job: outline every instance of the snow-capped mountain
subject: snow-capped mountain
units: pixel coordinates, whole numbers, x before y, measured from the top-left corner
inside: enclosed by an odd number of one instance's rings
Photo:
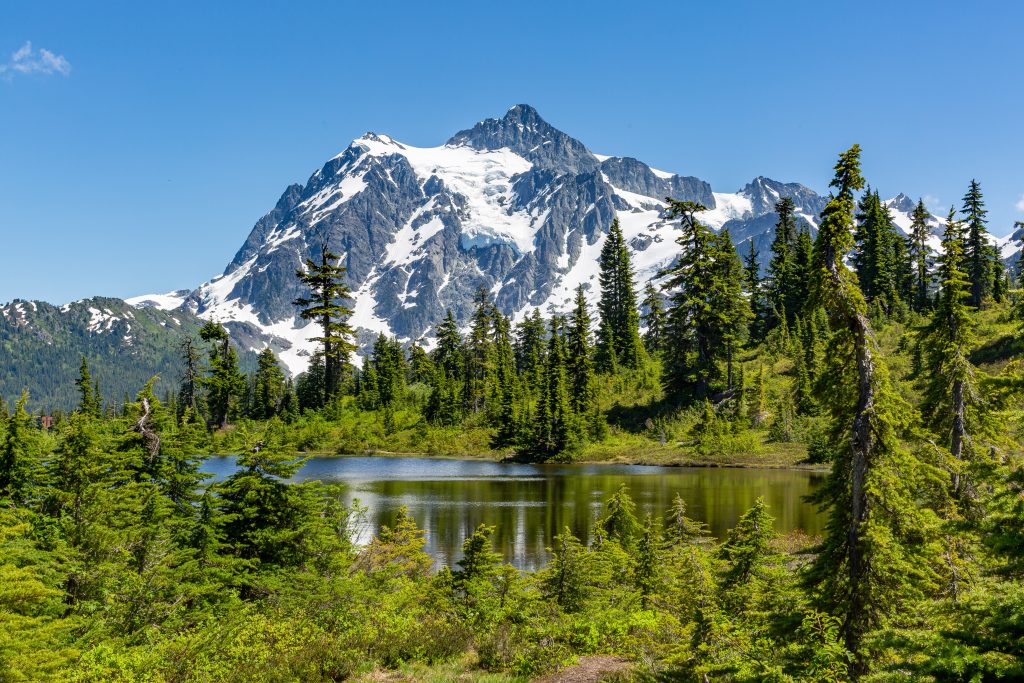
[[[700,202],[710,209],[702,217],[715,229],[728,229],[743,254],[750,239],[766,261],[776,218],[773,205],[784,195],[794,199],[798,218],[814,227],[826,200],[806,186],[759,177],[735,193],[716,192],[699,178],[654,169],[635,158],[596,155],[581,142],[547,124],[533,107],[518,104],[500,118],[488,119],[456,134],[440,147],[412,147],[383,134],[366,133],[312,174],[305,184],[288,186],[272,211],[258,221],[225,272],[192,291],[137,297],[131,303],[168,309],[183,307],[201,318],[221,320],[253,347],[272,346],[293,373],[304,371],[313,348],[314,329],[297,318],[293,300],[305,294],[294,275],[307,257],[317,258],[323,239],[342,257],[354,295],[352,323],[364,345],[380,331],[406,341],[429,337],[449,308],[462,323],[468,322],[475,290],[484,286],[502,311],[519,319],[536,306],[547,312],[568,310],[576,287],[582,283],[593,302],[598,296],[597,259],[611,222],[618,217],[633,255],[639,283],[645,282],[677,256],[676,227],[663,219],[666,197]],[[901,227],[906,203],[902,195],[889,201]],[[263,336],[250,334],[254,326]]]

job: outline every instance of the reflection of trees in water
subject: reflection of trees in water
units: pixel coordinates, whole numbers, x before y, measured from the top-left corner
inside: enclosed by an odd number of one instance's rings
[[[707,523],[713,534],[721,538],[758,496],[765,497],[780,533],[799,528],[813,534],[821,532],[823,521],[804,499],[820,476],[801,471],[732,469],[692,469],[662,470],[655,474],[603,473],[591,466],[579,473],[566,468],[543,471],[533,478],[483,478],[423,480],[383,480],[360,485],[351,493],[369,506],[368,521],[374,530],[393,521],[398,506],[407,505],[416,522],[427,530],[428,548],[440,564],[453,565],[460,555],[462,542],[482,522],[496,527],[494,543],[508,561],[528,570],[544,565],[553,537],[568,525],[583,542],[589,542],[591,527],[602,511],[603,502],[623,483],[627,483],[641,515],[663,516],[676,492],[683,496],[693,517]]]

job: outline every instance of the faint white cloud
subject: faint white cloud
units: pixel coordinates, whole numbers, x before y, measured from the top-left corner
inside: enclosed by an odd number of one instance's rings
[[[1019,199],[1015,205],[1016,209],[1019,211],[1024,212],[1024,194],[1022,194],[1020,199]]]
[[[938,211],[942,209],[942,205],[941,201],[938,197],[929,194],[925,194],[922,199],[927,207],[930,211],[934,212]]]
[[[26,41],[24,45],[13,53],[8,61],[0,64],[0,78],[10,80],[16,75],[25,75],[32,74],[51,75],[58,74],[67,77],[71,71],[71,64],[63,55],[59,55],[43,48],[33,49],[31,41]]]

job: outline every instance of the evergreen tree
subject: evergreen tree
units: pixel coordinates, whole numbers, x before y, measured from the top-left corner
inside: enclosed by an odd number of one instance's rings
[[[524,378],[529,391],[536,393],[540,391],[543,376],[546,332],[544,322],[538,309],[534,309],[533,313],[517,325],[517,335],[514,349],[515,353],[517,372]]]
[[[227,331],[220,323],[209,321],[202,327],[199,334],[203,341],[210,343],[209,354],[209,374],[203,381],[207,394],[207,402],[212,423],[222,428],[228,424],[228,420],[236,413],[239,400],[246,388],[246,382],[238,367],[238,358]]]
[[[300,502],[301,490],[287,482],[302,463],[269,447],[258,444],[238,457],[238,469],[218,489],[219,494],[218,505],[223,521],[224,541],[235,556],[253,563],[281,566],[294,565],[299,558],[299,549],[302,543],[302,510]]]
[[[437,328],[437,347],[433,353],[433,359],[435,366],[442,370],[449,379],[457,383],[461,383],[465,366],[464,357],[463,341],[451,310],[449,309],[444,320]]]
[[[573,411],[580,416],[589,416],[594,407],[596,398],[593,380],[591,333],[591,323],[583,287],[581,284],[577,289],[574,309],[569,324],[566,339],[566,361],[570,404]]]
[[[751,237],[749,241],[749,250],[743,261],[742,286],[747,298],[747,305],[751,313],[753,338],[761,339],[764,323],[766,318],[762,282],[760,275],[759,253],[756,249],[754,241]]]
[[[339,265],[340,256],[331,252],[327,240],[321,244],[319,264],[311,258],[306,259],[303,268],[296,271],[296,278],[311,291],[309,296],[296,299],[293,304],[300,308],[300,316],[303,320],[314,321],[320,328],[320,336],[309,338],[321,344],[324,363],[324,404],[339,393],[343,370],[348,364],[349,355],[357,349],[351,341],[353,331],[347,321],[352,312],[344,302],[351,300],[351,290],[345,282],[346,268]]]
[[[683,249],[675,265],[668,273],[669,278],[666,285],[671,294],[671,305],[668,315],[668,344],[665,355],[664,384],[667,395],[677,401],[699,400],[709,395],[722,374],[719,362],[726,361],[729,367],[728,386],[731,382],[732,357],[738,343],[743,337],[750,314],[749,306],[741,292],[741,267],[727,231],[717,236],[695,216],[706,208],[696,203],[670,200],[669,216],[681,220],[681,234],[677,241]]]
[[[545,594],[556,602],[565,612],[572,613],[581,610],[585,605],[590,592],[589,584],[592,573],[592,569],[588,551],[572,533],[567,526],[560,535],[555,536],[553,545],[551,549],[552,559],[548,569],[542,578],[542,584]]]
[[[382,406],[379,393],[379,385],[377,367],[372,358],[368,357],[363,360],[361,370],[356,375],[355,391],[358,404],[363,410],[371,411],[376,410]]]
[[[877,191],[873,192],[869,189],[861,199],[854,238],[856,249],[853,260],[860,288],[867,301],[877,305],[883,312],[890,313],[895,310],[899,301],[899,290],[900,252],[902,238],[893,222],[888,209],[883,203]]]
[[[659,554],[658,539],[659,535],[652,518],[648,515],[636,545],[636,561],[633,573],[633,584],[640,592],[642,606],[647,609],[650,605],[650,597],[661,587],[662,579],[662,569]]]
[[[16,402],[14,412],[7,420],[5,433],[0,444],[0,498],[8,497],[16,503],[23,501],[32,485],[33,474],[40,456],[39,435],[32,423],[32,419],[26,409],[28,398],[27,392],[23,392],[21,398]]]
[[[268,419],[278,414],[281,408],[285,395],[285,376],[274,353],[270,348],[266,348],[258,355],[256,372],[253,379],[253,395],[250,408],[250,416],[256,419]]]
[[[724,582],[726,586],[749,583],[773,553],[770,543],[776,535],[773,527],[774,519],[768,512],[763,498],[758,498],[752,507],[739,518],[735,527],[729,531],[727,538],[721,547],[721,554],[727,565]]]
[[[644,314],[642,318],[646,331],[643,339],[646,349],[651,353],[659,352],[664,348],[666,316],[664,302],[661,294],[657,291],[652,283],[648,282],[645,286],[645,297],[642,303]]]
[[[420,344],[415,343],[410,347],[409,354],[409,379],[411,383],[428,383],[434,371],[433,363],[427,353]]]
[[[921,414],[927,426],[946,437],[949,450],[956,462],[952,475],[952,490],[954,497],[959,498],[971,493],[972,486],[963,474],[963,462],[978,458],[976,437],[980,436],[986,408],[979,386],[981,374],[969,359],[975,344],[975,324],[966,302],[971,297],[970,284],[964,271],[964,244],[963,225],[955,219],[955,211],[951,208],[946,223],[939,266],[940,290],[931,322],[921,333],[921,342],[926,351],[924,374],[926,381]]]
[[[757,291],[760,287],[755,268],[752,278],[748,283],[753,289],[749,295],[750,299],[744,298],[742,289],[743,273],[730,233],[726,228],[714,238],[714,271],[716,279],[713,304],[718,315],[724,346],[724,358],[726,366],[726,390],[734,390],[734,360],[737,350],[746,339],[749,331],[749,324],[754,315],[751,309],[758,299]]]
[[[197,342],[190,333],[184,337],[179,345],[183,370],[179,385],[178,402],[177,400],[178,417],[188,412],[194,420],[198,419],[201,413],[200,400],[200,390],[202,383],[202,377],[199,366],[201,358]]]
[[[683,498],[677,493],[674,498],[671,506],[666,515],[664,530],[665,542],[667,546],[674,546],[687,545],[707,541],[709,536],[709,532],[706,524],[694,520],[687,516],[686,504]]]
[[[929,272],[929,260],[931,249],[927,243],[933,232],[929,224],[930,215],[920,199],[911,215],[910,256],[913,266],[913,309],[919,312],[927,310],[931,302],[929,294],[931,278]]]
[[[632,551],[643,530],[641,525],[636,516],[636,507],[625,484],[621,484],[617,491],[605,503],[606,513],[596,524],[604,539],[617,541],[625,551]]]
[[[920,487],[925,486],[930,473],[899,440],[907,425],[908,408],[892,387],[865,311],[866,303],[843,259],[853,246],[854,192],[864,187],[860,171],[860,147],[856,145],[840,155],[831,186],[836,188],[823,212],[814,254],[816,276],[814,299],[826,309],[833,332],[825,368],[819,381],[819,401],[831,411],[831,446],[836,454],[828,481],[813,497],[829,514],[827,535],[807,576],[821,603],[841,619],[845,646],[854,656],[850,672],[856,677],[868,671],[872,656],[865,648],[866,635],[900,613],[901,605],[922,594],[934,574],[933,539],[937,521],[933,511],[921,504]]]
[[[426,543],[425,533],[410,515],[407,507],[403,506],[398,509],[393,524],[383,525],[378,535],[371,540],[365,552],[361,554],[357,565],[373,576],[381,580],[395,579],[401,577],[415,579],[425,577],[430,570],[432,562],[430,557],[424,550]]]
[[[805,306],[812,290],[812,285],[816,277],[814,270],[813,255],[814,243],[808,226],[804,224],[797,233],[796,252],[794,262],[794,290],[797,294],[800,305],[791,314],[795,317],[799,312],[801,307]]]
[[[970,296],[968,304],[976,308],[980,307],[987,296],[991,294],[991,253],[988,248],[987,215],[979,182],[972,179],[968,190],[963,199],[963,206],[961,210],[965,217],[966,235],[964,247],[965,269],[970,285]]]
[[[463,558],[457,562],[459,569],[453,573],[457,585],[463,588],[474,581],[488,578],[495,574],[497,566],[500,562],[501,556],[493,551],[491,540],[495,530],[493,526],[482,524],[477,527],[473,534],[466,538],[462,546]]]
[[[429,385],[431,391],[424,409],[424,417],[432,424],[439,426],[453,426],[461,422],[461,406],[459,385],[449,377],[442,364],[435,364],[435,370]]]
[[[783,197],[775,204],[775,211],[778,215],[771,247],[772,255],[768,263],[767,272],[769,283],[767,297],[768,309],[780,318],[784,317],[788,323],[792,324],[806,297],[806,290],[800,291],[797,268],[797,242],[798,236],[794,216],[795,204],[791,198]],[[770,321],[771,328],[778,325],[780,320],[775,319]]]
[[[298,402],[299,410],[317,410],[323,407],[326,393],[325,384],[325,368],[323,356],[320,352],[315,352],[312,357],[307,371],[299,375],[296,381],[295,391]]]
[[[563,322],[562,317],[554,316],[551,320],[545,367],[543,387],[538,406],[533,439],[530,448],[540,459],[548,459],[562,455],[576,447],[580,438],[579,422],[569,403],[565,356],[565,341],[562,334]]]
[[[79,376],[75,383],[79,390],[80,398],[78,409],[81,413],[95,417],[99,417],[100,413],[100,408],[98,396],[94,391],[91,377],[85,356],[82,355]]]
[[[502,447],[513,445],[518,439],[520,426],[516,410],[519,394],[519,388],[516,375],[516,361],[511,336],[511,324],[508,318],[493,308],[494,352],[495,367],[492,391],[492,405],[496,407],[496,412],[493,418],[497,425],[495,446]]]
[[[465,364],[464,377],[464,402],[468,411],[475,413],[480,412],[486,407],[487,391],[487,380],[494,370],[494,364],[492,336],[492,307],[487,289],[481,285],[473,299],[476,306],[472,319],[469,335],[465,343],[463,356]]]
[[[377,401],[379,405],[392,408],[404,397],[406,368],[405,355],[400,343],[397,339],[388,339],[382,332],[374,343],[372,359],[364,365],[370,374],[364,377],[364,383],[373,386],[369,389],[375,392]]]
[[[606,327],[610,333],[598,337],[598,370],[607,373],[613,369],[613,357],[620,367],[632,369],[638,368],[642,357],[642,347],[639,335],[639,316],[632,264],[618,220],[614,219],[599,257],[601,295],[598,307],[602,328]]]

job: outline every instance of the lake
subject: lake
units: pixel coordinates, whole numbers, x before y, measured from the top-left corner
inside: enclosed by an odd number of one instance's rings
[[[821,473],[799,470],[724,468],[665,467],[605,464],[542,465],[494,463],[489,461],[386,457],[311,457],[294,479],[345,482],[347,502],[357,499],[367,508],[367,519],[360,540],[364,541],[382,525],[391,523],[398,508],[406,505],[415,521],[427,532],[427,550],[438,564],[453,565],[461,556],[461,543],[482,522],[496,527],[493,543],[507,561],[522,569],[533,570],[544,566],[554,536],[567,526],[586,543],[593,523],[602,514],[604,501],[624,483],[637,504],[641,519],[648,513],[662,517],[677,493],[687,502],[689,516],[707,523],[715,536],[721,538],[758,496],[765,497],[779,533],[799,529],[811,534],[820,534],[825,520],[804,498],[825,478]],[[235,469],[233,456],[208,457],[202,468],[220,480]]]

